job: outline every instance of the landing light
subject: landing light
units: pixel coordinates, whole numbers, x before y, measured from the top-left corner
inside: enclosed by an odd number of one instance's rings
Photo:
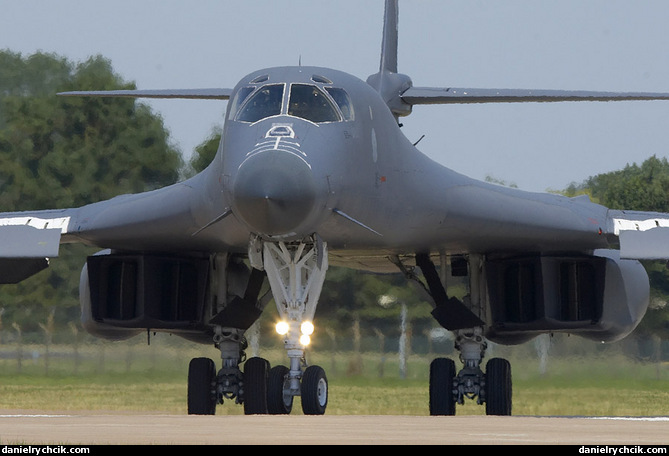
[[[284,335],[288,333],[289,329],[290,328],[288,323],[284,321],[281,321],[276,324],[275,328],[277,333],[281,335]]]
[[[310,336],[314,331],[314,325],[309,321],[304,321],[301,325],[301,333],[306,336]]]
[[[306,346],[310,344],[310,337],[314,332],[314,325],[309,321],[304,321],[300,326],[301,335],[299,340],[301,344]],[[285,335],[289,333],[291,325],[285,321],[279,321],[275,326],[276,332],[280,335]]]

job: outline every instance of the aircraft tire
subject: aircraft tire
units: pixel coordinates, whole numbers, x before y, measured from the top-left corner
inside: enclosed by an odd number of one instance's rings
[[[512,403],[512,387],[511,368],[510,364],[507,360],[500,358],[491,358],[486,365],[486,385],[486,415],[500,415],[507,416],[511,415]]]
[[[194,358],[189,362],[188,381],[188,413],[195,415],[215,415],[216,399],[213,385],[215,381],[216,375],[215,364],[210,358]]]
[[[269,376],[267,394],[267,406],[269,414],[291,414],[293,403],[293,395],[284,395],[284,386],[286,377],[289,373],[289,369],[286,366],[280,365],[271,368],[269,372]]]
[[[270,368],[269,362],[263,358],[253,357],[246,361],[244,367],[243,384],[244,398],[243,402],[245,415],[267,414],[267,395],[268,375]]]
[[[429,408],[431,416],[438,416],[445,415],[450,416],[455,415],[456,407],[455,399],[452,391],[453,387],[453,380],[456,374],[454,361],[448,358],[437,358],[432,361],[430,365],[429,394]]]
[[[321,367],[315,365],[307,367],[304,372],[301,385],[301,398],[303,413],[306,415],[323,415],[327,406],[328,398],[328,384],[325,372]]]

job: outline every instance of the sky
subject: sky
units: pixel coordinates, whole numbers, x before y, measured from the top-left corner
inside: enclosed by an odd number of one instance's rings
[[[54,53],[79,63],[98,53],[111,60],[115,72],[142,89],[231,88],[248,73],[263,68],[298,64],[338,69],[363,79],[378,71],[383,13],[383,0],[190,0],[0,0],[0,47],[27,56],[37,51]],[[657,0],[399,0],[399,72],[410,76],[415,86],[669,92],[669,1]],[[417,147],[436,162],[476,179],[491,177],[530,191],[560,190],[594,175],[623,168],[626,164],[640,163],[652,156],[665,157],[669,149],[669,101],[608,102],[496,104],[415,106],[411,115],[402,119],[404,133],[413,143],[425,134]],[[226,101],[158,100],[146,101],[163,119],[174,143],[187,158],[223,121]]]

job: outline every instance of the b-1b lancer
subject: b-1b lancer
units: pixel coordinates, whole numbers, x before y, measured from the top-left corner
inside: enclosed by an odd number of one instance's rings
[[[432,415],[451,415],[467,398],[485,405],[487,414],[510,415],[512,410],[511,368],[507,359],[493,358],[483,364],[487,343],[515,344],[545,333],[564,332],[599,341],[613,341],[630,334],[645,313],[649,299],[649,281],[639,259],[669,259],[669,214],[611,210],[585,198],[526,192],[474,180],[427,159],[401,132],[399,120],[421,104],[644,100],[669,100],[668,93],[619,93],[576,91],[415,87],[409,77],[397,72],[398,1],[386,0],[380,69],[365,81],[341,71],[320,67],[292,66],[263,69],[245,76],[231,89],[93,91],[59,94],[69,96],[229,99],[219,149],[212,163],[201,173],[185,181],[150,192],[122,196],[77,208],[0,214],[0,277],[4,283],[18,282],[48,266],[47,259],[58,255],[59,244],[77,242],[101,248],[99,253],[88,257],[81,274],[80,293],[83,325],[93,335],[121,340],[147,330],[167,332],[220,349],[221,367],[206,357],[191,360],[188,377],[188,413],[212,414],[226,398],[243,405],[246,414],[290,414],[294,397],[300,396],[304,414],[324,414],[329,400],[325,369],[307,362],[305,348],[329,264],[374,272],[395,272],[417,281],[430,293],[435,321],[455,334],[462,367],[449,358],[438,358],[430,364],[429,409]],[[272,367],[262,357],[245,358],[245,333],[258,318],[271,297],[276,302],[288,363]],[[449,285],[454,277],[468,281],[468,296],[455,298]],[[261,294],[266,281],[272,293]]]

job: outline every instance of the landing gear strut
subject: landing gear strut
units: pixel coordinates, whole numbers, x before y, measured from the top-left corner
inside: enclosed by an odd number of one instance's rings
[[[315,235],[305,241],[296,243],[264,242],[262,250],[262,263],[267,275],[281,321],[277,326],[277,331],[284,336],[284,344],[289,360],[289,366],[276,366],[270,370],[267,395],[268,414],[290,414],[294,397],[300,395],[304,414],[313,415],[324,414],[327,405],[328,393],[328,382],[324,371],[320,366],[308,365],[306,358],[306,349],[314,328],[312,322],[328,266],[326,245]],[[257,257],[250,262],[257,265],[259,261]]]
[[[511,415],[511,398],[512,394],[511,371],[508,361],[496,357],[488,361],[485,374],[481,369],[481,363],[487,347],[483,326],[485,322],[481,319],[483,303],[481,290],[483,261],[481,255],[469,255],[468,259],[461,257],[453,257],[448,262],[445,254],[440,254],[441,262],[441,271],[437,270],[429,253],[420,252],[415,255],[416,264],[422,271],[426,284],[422,283],[414,273],[413,268],[404,265],[399,257],[391,258],[407,278],[420,284],[431,296],[435,304],[432,314],[444,328],[454,332],[456,336],[455,348],[460,351],[460,358],[464,367],[456,374],[455,364],[451,359],[443,358],[435,359],[430,365],[429,407],[431,415],[455,415],[455,404],[464,404],[465,398],[476,400],[479,405],[486,404],[486,414],[491,415]],[[446,285],[449,276],[469,280],[469,294],[464,301],[447,294]]]
[[[429,391],[430,415],[455,415],[456,403],[462,405],[466,398],[476,400],[479,405],[486,403],[486,415],[511,415],[512,395],[511,369],[508,361],[500,358],[492,358],[487,362],[485,374],[480,367],[487,345],[485,339],[482,335],[482,327],[469,330],[456,330],[456,347],[461,353],[460,358],[464,366],[459,373],[455,375],[455,363],[449,358],[437,358],[431,363]]]
[[[246,340],[243,335],[244,330],[233,328],[227,328],[216,326],[214,330],[214,344],[221,352],[222,367],[217,374],[214,361],[207,358],[195,358],[189,363],[188,384],[188,414],[213,415],[217,404],[222,404],[224,399],[235,400],[237,404],[244,403],[245,414],[266,413],[266,380],[268,369],[268,362],[260,358],[252,358],[246,361],[244,373],[240,370],[240,365],[245,359]]]

